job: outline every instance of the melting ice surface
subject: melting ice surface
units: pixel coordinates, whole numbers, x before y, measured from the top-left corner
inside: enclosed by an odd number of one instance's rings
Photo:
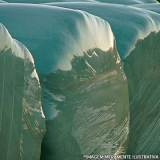
[[[84,154],[117,154],[124,153],[127,147],[128,129],[129,113],[127,80],[122,68],[120,59],[116,49],[115,40],[109,24],[105,21],[97,17],[81,11],[76,11],[69,9],[65,9],[57,7],[30,5],[22,5],[4,4],[0,6],[0,21],[6,25],[13,36],[25,44],[30,50],[34,58],[38,75],[39,75],[42,88],[42,105],[46,118],[47,132],[42,145],[42,152],[41,159],[74,160],[82,159]]]
[[[44,135],[45,129],[45,122],[41,104],[41,96],[39,80],[36,72],[33,59],[28,49],[19,42],[12,38],[5,27],[0,23],[0,82],[0,160],[31,159],[38,160],[40,158],[41,146],[42,139]]]
[[[160,39],[160,14],[156,14],[160,12],[159,4],[134,5],[134,7],[128,6],[104,4],[100,3],[99,4],[93,3],[53,3],[49,5],[54,5],[64,7],[83,10],[100,17],[108,21],[112,29],[116,39],[118,52],[123,60],[123,66],[125,74],[126,74],[128,83],[130,100],[130,129],[128,150],[127,154],[138,155],[149,155],[154,154],[160,156],[159,137],[160,125],[159,120],[160,114],[159,110],[160,106],[160,97],[159,78],[160,45],[159,47]]]

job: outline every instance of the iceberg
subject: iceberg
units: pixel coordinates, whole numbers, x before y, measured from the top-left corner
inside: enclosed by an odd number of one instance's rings
[[[142,6],[140,5],[135,5],[135,7],[130,6],[105,4],[99,3],[100,4],[92,3],[53,3],[49,5],[51,5],[81,10],[86,11],[103,19],[109,22],[116,39],[117,49],[122,60],[123,66],[124,71],[127,77],[128,85],[129,89],[130,107],[130,130],[129,139],[128,150],[127,154],[138,155],[151,155],[155,154],[160,156],[159,140],[159,132],[160,128],[159,117],[159,106],[160,108],[159,97],[160,92],[159,83],[159,53],[160,48],[159,44],[160,40],[160,15],[154,12],[158,11],[159,4],[143,5],[142,4],[143,8],[151,8],[152,12],[148,10],[140,8],[136,8],[136,6]],[[153,12],[155,10],[157,11]]]
[[[127,148],[129,121],[128,91],[127,80],[122,68],[121,61],[116,48],[115,39],[109,24],[102,19],[82,11],[78,11],[56,7],[40,5],[6,4],[0,4],[0,20],[8,29],[13,36],[27,46],[31,52],[35,61],[36,68],[39,76],[42,89],[42,105],[46,119],[46,134],[43,140],[42,147],[41,160],[57,159],[58,160],[77,160],[82,159],[84,155],[97,154],[121,154],[125,152]]]
[[[40,158],[41,148],[41,144],[45,131],[45,120],[41,104],[41,90],[39,80],[35,68],[33,59],[30,53],[26,47],[22,44],[16,40],[12,38],[6,28],[0,23],[0,83],[0,160],[18,160],[22,159],[26,160],[28,159],[33,160],[37,160]]]

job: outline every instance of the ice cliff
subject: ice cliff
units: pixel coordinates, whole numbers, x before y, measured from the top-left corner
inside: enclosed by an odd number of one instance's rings
[[[160,59],[160,11],[158,2],[154,0],[100,0],[89,2],[84,0],[80,2],[67,0],[63,0],[58,3],[49,3],[41,5],[17,4],[0,4],[0,20],[9,30],[12,36],[24,44],[31,52],[33,56],[42,89],[42,105],[46,117],[47,131],[42,144],[42,149],[41,160],[76,160],[83,159],[83,155],[98,154],[110,154],[155,155],[160,155],[159,135],[160,127],[159,117],[160,99],[159,101],[160,87],[159,85],[160,73],[159,63]],[[44,1],[38,0],[33,3],[44,3]],[[129,122],[129,113],[130,115],[130,125]],[[128,131],[129,133],[129,142],[128,141]]]
[[[159,60],[160,48],[159,44],[160,40],[160,15],[158,14],[160,10],[158,4],[135,5],[134,7],[130,6],[108,4],[98,3],[100,4],[92,3],[50,3],[50,5],[59,6],[67,8],[77,9],[86,11],[92,14],[100,17],[105,20],[110,24],[116,39],[117,45],[117,49],[119,53],[122,60],[123,64],[124,71],[127,77],[128,85],[129,89],[130,105],[130,129],[128,150],[127,154],[139,155],[156,154],[160,156],[159,137],[160,124],[159,121],[159,106],[160,108],[159,97],[160,92],[159,85]]]
[[[47,132],[43,141],[42,148],[42,154],[41,159],[77,160],[82,159],[84,154],[119,154],[125,152],[127,147],[128,129],[129,113],[127,80],[122,68],[120,59],[116,49],[115,40],[109,24],[105,21],[95,16],[89,14],[85,12],[48,6],[4,4],[0,6],[0,21],[4,23],[14,37],[25,44],[31,52],[34,58],[42,89],[42,105],[46,118]]]
[[[44,3],[57,2],[57,0],[6,0],[6,2],[13,3],[26,3],[37,4]],[[83,2],[96,2],[93,0],[59,0],[59,2],[78,2],[76,1]]]
[[[33,59],[28,49],[19,42],[11,37],[6,28],[0,23],[0,159],[5,160],[32,159],[37,160],[40,158],[41,148],[41,144],[45,131],[45,121],[42,109],[41,102],[41,92],[39,80],[36,72]]]

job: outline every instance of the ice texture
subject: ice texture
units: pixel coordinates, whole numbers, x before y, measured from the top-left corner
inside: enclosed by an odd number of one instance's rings
[[[158,2],[151,0],[146,1],[134,0],[127,0],[105,1],[99,0],[106,3],[49,3],[48,5],[81,10],[91,13],[89,14],[80,11],[76,11],[53,7],[38,6],[32,5],[0,5],[0,18],[9,29],[15,38],[23,42],[32,52],[35,59],[42,86],[42,92],[43,96],[42,101],[44,111],[47,118],[47,133],[43,143],[42,155],[41,159],[63,159],[67,157],[70,160],[80,159],[83,154],[104,154],[119,154],[125,151],[127,145],[126,141],[118,146],[114,145],[119,132],[119,130],[114,136],[115,130],[113,130],[108,134],[104,134],[104,138],[111,133],[112,141],[107,141],[102,138],[104,132],[100,132],[99,137],[93,138],[97,132],[96,129],[103,126],[103,116],[101,116],[103,98],[102,94],[109,98],[105,100],[112,103],[106,105],[113,107],[114,98],[121,100],[127,104],[127,96],[125,87],[125,95],[116,94],[117,97],[110,94],[106,91],[118,93],[113,86],[120,83],[117,89],[119,89],[123,79],[117,81],[116,77],[112,76],[116,83],[110,83],[107,78],[113,70],[117,71],[117,63],[114,67],[114,55],[118,56],[115,45],[110,43],[114,37],[112,36],[107,40],[105,35],[109,34],[106,20],[110,24],[116,39],[118,51],[122,60],[123,68],[127,77],[129,90],[130,106],[130,130],[128,150],[127,154],[150,155],[156,154],[160,156],[159,135],[160,128],[159,124],[159,91],[159,58],[160,50],[159,46],[160,38],[160,11]],[[109,64],[112,63],[112,69],[99,71],[103,68],[101,64]],[[123,133],[121,139],[127,139],[127,129],[122,128]],[[103,58],[99,59],[99,54],[104,55],[104,59],[108,60],[108,54],[112,61],[102,62]],[[117,114],[115,115],[122,116],[123,121],[128,115],[128,110],[124,108],[126,115]],[[112,114],[120,112],[115,105],[114,112],[107,111]],[[108,43],[108,49],[104,49],[103,40]],[[102,81],[104,72],[106,75],[107,82]],[[123,122],[127,126],[128,118]],[[96,107],[97,103],[100,107],[98,111]],[[107,119],[109,114],[107,112],[105,116]],[[106,90],[105,85],[110,86]],[[122,103],[115,101],[117,105]],[[128,105],[120,105],[122,108]],[[105,122],[112,124],[110,120]],[[125,85],[125,76],[123,76],[124,83]],[[121,74],[124,74],[121,67]],[[103,92],[100,87],[104,88]],[[131,6],[123,6],[125,5],[133,5]],[[86,97],[87,101],[83,101]],[[94,130],[93,134],[89,134],[93,131]],[[94,114],[96,115],[93,119]],[[95,117],[100,116],[100,118]]]
[[[107,3],[118,4],[129,5],[142,4],[159,3],[155,0],[6,0],[6,2],[13,3],[35,3],[33,4],[44,3],[59,2],[98,2]]]
[[[134,7],[145,9],[155,12],[159,14],[160,14],[160,3],[156,4],[158,3],[154,3],[149,5],[147,4],[135,5]]]
[[[150,12],[144,9],[141,9],[130,6],[118,5],[111,4],[97,3],[85,3],[81,2],[73,3],[72,2],[68,3],[64,3],[60,2],[62,3],[49,3],[48,5],[54,6],[58,6],[68,8],[77,9],[85,11],[97,16],[107,21],[111,26],[113,33],[114,33],[117,45],[117,49],[121,58],[125,59],[135,47],[135,45],[139,39],[143,39],[147,36],[152,32],[158,32],[160,29],[160,25],[159,20],[160,22],[160,17],[158,14]],[[116,14],[112,14],[115,13],[116,11]]]
[[[0,20],[7,26],[13,37],[24,43],[30,50],[33,55],[42,88],[42,105],[46,118],[47,132],[43,141],[41,160],[48,160],[52,159],[63,160],[77,160],[82,159],[84,154],[118,154],[125,153],[127,146],[129,113],[127,80],[121,65],[121,61],[116,48],[114,36],[109,24],[105,21],[97,17],[81,11],[77,11],[57,7],[34,5],[4,4],[0,6]]]
[[[36,72],[33,59],[28,49],[19,42],[11,37],[6,28],[0,23],[0,159],[3,160],[37,160],[40,158],[41,148],[41,143],[44,135],[45,129],[45,122],[44,115],[42,110],[41,101],[41,92],[39,80]]]
[[[128,150],[127,154],[138,155],[151,155],[155,154],[160,156],[159,135],[160,128],[159,117],[160,117],[159,112],[160,105],[159,96],[160,92],[159,83],[159,63],[160,45],[159,47],[160,39],[160,15],[156,13],[158,10],[159,4],[143,5],[143,8],[147,8],[153,11],[155,10],[155,13],[145,9],[135,8],[142,5],[137,5],[134,7],[128,6],[103,4],[83,3],[59,3],[53,4],[49,4],[69,8],[83,10],[100,17],[108,21],[111,27],[116,38],[117,46],[118,51],[122,59],[124,71],[127,77],[128,85],[129,89],[130,103],[130,129]]]
[[[159,120],[160,114],[159,110],[160,106],[160,97],[159,99],[160,92],[159,84],[160,74],[160,68],[159,64],[160,58],[160,45],[159,47],[160,39],[160,32],[157,33],[153,32],[143,40],[139,40],[136,44],[135,48],[125,60],[124,63],[124,69],[128,79],[129,88],[130,96],[130,133],[129,139],[130,139],[128,147],[128,154],[155,155],[160,155],[159,133],[160,129],[160,124]]]
[[[82,2],[96,2],[93,0],[6,0],[6,2],[13,3],[25,3],[36,4],[43,3],[58,2],[79,2],[77,1]]]
[[[155,3],[159,3],[155,0],[95,0],[95,2],[109,3],[118,4],[129,5],[140,4]],[[59,0],[56,1],[58,2]]]

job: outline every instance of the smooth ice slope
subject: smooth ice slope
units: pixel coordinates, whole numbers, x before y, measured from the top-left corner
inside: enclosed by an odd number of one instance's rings
[[[80,3],[57,3],[51,5],[56,5],[74,9],[81,9],[98,16],[106,20],[110,23],[111,27],[116,38],[117,46],[120,56],[123,60],[123,65],[125,73],[127,77],[130,97],[130,111],[131,117],[130,124],[129,147],[128,154],[139,155],[149,155],[154,154],[160,156],[159,137],[160,126],[159,119],[160,115],[159,108],[160,107],[159,100],[160,91],[159,84],[159,73],[160,41],[160,15],[146,10],[137,8],[117,5],[102,4]]]
[[[95,0],[95,2],[110,3],[117,4],[130,5],[139,4],[154,3],[159,3],[155,0]],[[60,0],[56,0],[58,1]]]
[[[81,2],[73,3],[69,2],[71,3],[49,3],[48,5],[54,6],[58,6],[68,8],[77,9],[81,10],[86,11],[101,18],[105,20],[110,24],[116,39],[117,44],[117,48],[121,58],[125,59],[135,47],[135,45],[139,39],[143,39],[148,36],[151,32],[158,32],[160,29],[160,17],[158,14],[147,11],[147,10],[135,8],[135,7],[119,5],[108,4],[100,3],[85,3]],[[117,14],[112,14],[115,13]]]
[[[156,155],[160,155],[159,138],[160,124],[159,120],[160,114],[159,110],[160,106],[159,100],[160,90],[159,80],[160,78],[160,68],[159,64],[160,58],[160,32],[157,33],[153,32],[143,40],[138,41],[134,50],[130,54],[124,61],[124,69],[128,79],[129,85],[129,91],[131,92],[130,99],[130,113],[131,117],[130,124],[130,133],[129,140],[130,138],[129,145],[128,154]]]
[[[15,3],[35,3],[35,4],[39,3],[43,3],[58,2],[95,2],[110,3],[118,4],[129,5],[140,4],[155,3],[159,3],[155,0],[6,0],[6,2]]]
[[[13,39],[12,38],[4,26],[0,23],[0,160],[37,160],[40,158],[41,146],[42,139],[44,135],[45,129],[45,121],[41,105],[41,93],[39,81],[35,68],[33,59],[29,51],[19,42]]]
[[[155,12],[160,14],[160,3],[156,4],[158,3],[153,3],[155,4],[149,4],[151,5],[147,4],[143,5],[145,4],[141,5],[135,5],[134,7],[145,9]]]
[[[47,133],[44,139],[42,147],[42,155],[41,159],[46,160],[54,159],[63,160],[80,160],[84,155],[97,154],[117,154],[125,152],[127,144],[128,132],[128,122],[129,118],[128,101],[127,80],[123,72],[119,56],[116,49],[114,37],[109,24],[104,20],[81,11],[77,11],[54,7],[30,5],[6,5],[0,5],[0,19],[9,29],[13,36],[24,43],[32,52],[42,87],[42,106],[47,119]]]
[[[37,4],[42,3],[57,2],[94,2],[94,0],[6,0],[6,2],[13,3],[26,3]]]

